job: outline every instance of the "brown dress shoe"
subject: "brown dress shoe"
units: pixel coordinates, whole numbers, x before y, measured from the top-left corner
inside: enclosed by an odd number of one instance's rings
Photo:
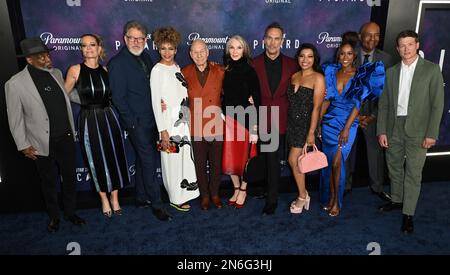
[[[209,198],[207,197],[203,197],[202,199],[201,197],[201,201],[200,205],[202,210],[208,210],[209,206]]]
[[[212,196],[212,198],[211,199],[216,208],[220,209],[221,207],[222,209],[223,205],[219,196]]]

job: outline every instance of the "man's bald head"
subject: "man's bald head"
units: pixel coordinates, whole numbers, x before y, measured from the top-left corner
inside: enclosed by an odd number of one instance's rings
[[[362,47],[365,52],[370,52],[372,51],[378,46],[380,38],[380,28],[378,24],[374,22],[367,22],[361,26],[360,31],[359,33]]]
[[[192,42],[191,46],[191,50],[192,52],[192,48],[195,47],[195,48],[200,47],[207,48],[207,46],[205,42],[201,39],[196,39]]]
[[[206,44],[203,40],[199,39],[197,39],[192,42],[190,49],[190,55],[192,59],[201,72],[204,68],[206,68],[208,56],[209,56],[209,52]]]

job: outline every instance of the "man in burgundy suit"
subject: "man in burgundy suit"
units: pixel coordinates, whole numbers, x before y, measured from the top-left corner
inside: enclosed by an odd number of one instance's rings
[[[281,170],[279,157],[280,149],[284,147],[285,137],[287,122],[287,117],[288,101],[286,93],[292,74],[298,70],[297,62],[293,59],[282,54],[281,47],[284,41],[284,31],[282,27],[279,23],[275,22],[267,26],[265,30],[264,41],[265,52],[255,58],[253,64],[258,76],[260,82],[261,96],[261,106],[266,106],[268,109],[268,116],[267,123],[260,123],[260,128],[259,132],[263,135],[270,132],[269,136],[279,138],[278,145],[275,150],[267,150],[263,152],[266,157],[267,171],[267,191],[266,202],[263,211],[263,215],[273,215],[277,206],[278,196],[278,185],[281,175]],[[274,108],[278,109],[279,114],[279,118],[271,122],[272,112]],[[272,139],[267,141],[261,136],[262,143],[268,143],[277,144]],[[272,120],[277,117],[275,115]]]

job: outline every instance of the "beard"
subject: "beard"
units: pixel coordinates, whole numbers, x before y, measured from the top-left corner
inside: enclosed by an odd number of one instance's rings
[[[140,56],[144,50],[143,48],[139,50],[135,50],[131,48],[129,48],[130,53],[131,53],[136,56]]]

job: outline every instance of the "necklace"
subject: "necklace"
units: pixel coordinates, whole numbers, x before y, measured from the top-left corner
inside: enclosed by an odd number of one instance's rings
[[[351,69],[347,71],[343,70],[341,71],[345,74],[353,74],[355,71],[355,69]]]

